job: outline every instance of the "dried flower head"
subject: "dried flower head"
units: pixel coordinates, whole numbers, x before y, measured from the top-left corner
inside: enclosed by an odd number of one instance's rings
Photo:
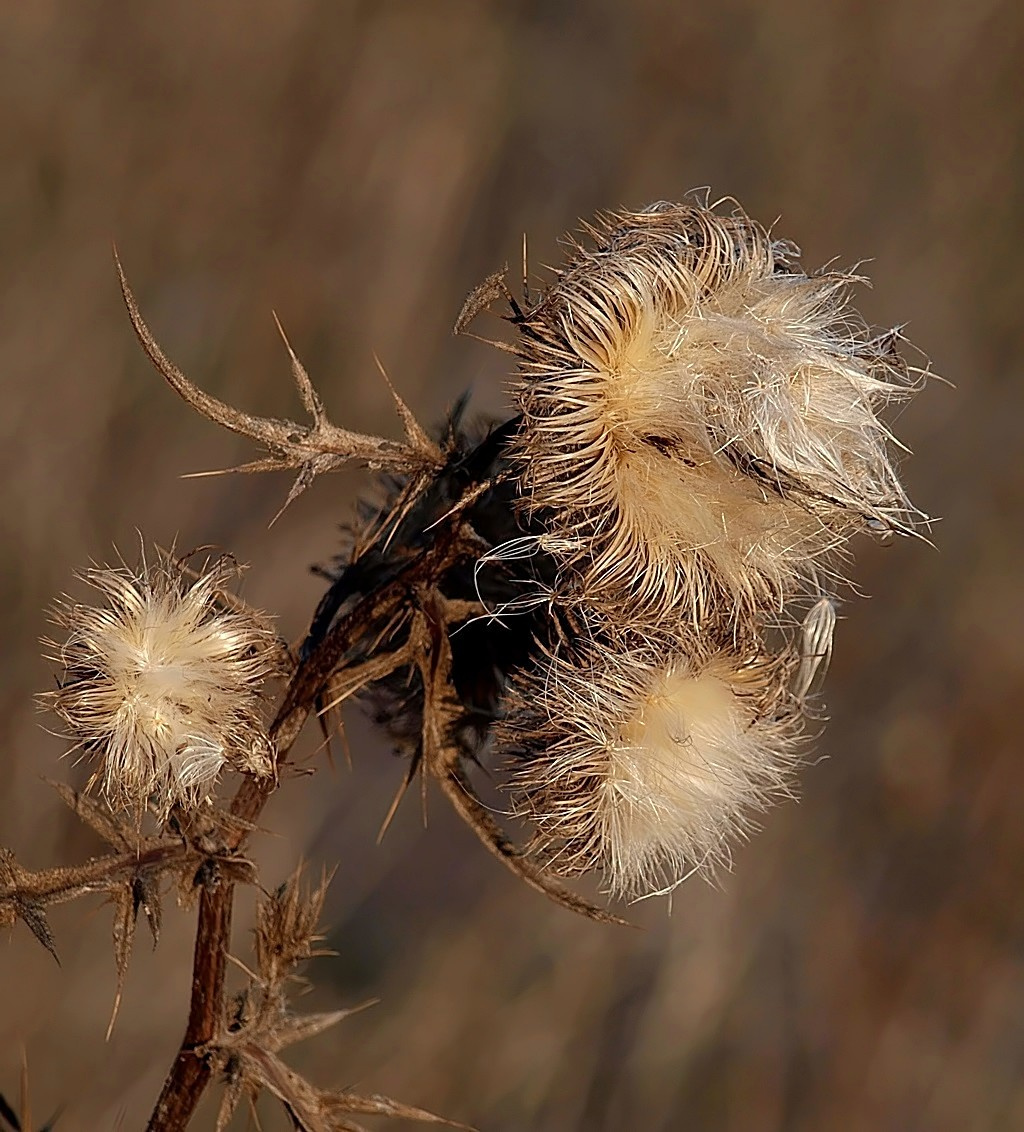
[[[578,661],[550,655],[543,673],[519,680],[502,734],[516,754],[513,779],[522,811],[537,826],[537,849],[556,871],[567,876],[601,867],[613,894],[645,895],[669,889],[691,873],[728,859],[730,838],[748,828],[749,814],[787,790],[787,781],[798,755],[800,714],[789,689],[793,659],[719,650],[706,653],[696,644],[692,657],[678,651],[660,656],[650,647],[609,651],[590,646]]]
[[[559,555],[569,574],[563,590],[598,606],[649,609],[658,616],[682,606],[697,623],[714,608],[738,615],[762,605],[777,607],[858,529],[906,531],[914,517],[889,456],[890,434],[877,415],[882,406],[911,392],[891,337],[871,340],[848,304],[852,276],[829,272],[808,276],[796,265],[798,252],[740,213],[727,217],[700,206],[659,204],[638,213],[617,213],[586,230],[597,246],[577,249],[537,305],[518,318],[523,377],[515,392],[524,418],[516,444],[527,514],[547,518],[546,548]]]
[[[437,439],[446,463],[426,485],[418,485],[407,477],[381,477],[376,497],[361,502],[357,521],[346,530],[347,545],[333,568],[319,571],[331,579],[301,650],[305,655],[323,639],[333,622],[360,598],[394,577],[454,528],[473,532],[435,577],[439,595],[462,608],[458,631],[451,635],[452,683],[460,707],[451,732],[468,757],[477,756],[500,709],[501,693],[509,671],[528,663],[540,617],[521,611],[505,619],[487,614],[514,608],[524,589],[517,563],[490,556],[496,546],[509,547],[522,532],[516,514],[517,487],[508,470],[505,448],[516,421],[497,426],[463,422],[466,400],[459,400]],[[358,698],[394,742],[396,750],[415,758],[422,748],[424,685],[410,653],[402,664],[358,690]],[[349,663],[363,665],[384,653],[394,654],[408,644],[413,602],[404,602],[403,617],[390,612],[349,651]],[[548,562],[535,553],[527,586],[539,581]]]
[[[230,596],[226,588],[238,567],[225,557],[209,562],[195,574],[170,555],[162,554],[136,571],[125,567],[92,569],[81,575],[103,598],[99,605],[85,605],[66,599],[54,610],[54,621],[69,631],[64,644],[49,642],[64,670],[59,689],[48,697],[80,748],[98,763],[93,778],[111,805],[142,811],[149,804],[164,816],[175,804],[191,808],[206,800],[224,767],[262,776],[273,772],[273,754],[260,711],[260,687],[272,669],[276,640],[263,618]]]

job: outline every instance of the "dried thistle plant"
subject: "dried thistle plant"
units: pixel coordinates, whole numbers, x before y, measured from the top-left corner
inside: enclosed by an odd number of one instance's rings
[[[362,701],[408,760],[390,815],[418,774],[434,782],[491,853],[530,885],[565,907],[604,922],[619,918],[577,895],[560,880],[598,869],[613,896],[640,897],[670,890],[692,873],[728,861],[731,842],[751,829],[753,815],[792,790],[805,716],[816,710],[815,684],[831,657],[838,569],[856,532],[912,534],[922,520],[900,486],[883,408],[914,391],[894,334],[870,336],[848,304],[853,275],[802,272],[796,251],[736,210],[665,204],[596,220],[546,287],[517,301],[500,272],[472,292],[455,325],[463,333],[483,310],[504,301],[515,340],[495,343],[520,360],[510,393],[517,412],[489,427],[467,427],[461,401],[435,440],[392,389],[405,440],[363,436],[335,425],[287,341],[292,376],[310,424],[258,417],[216,401],[181,373],[155,343],[118,264],[127,313],[157,372],[199,413],[263,446],[267,454],[235,470],[296,472],[285,506],[320,475],[355,460],[376,472],[373,501],[361,504],[302,643],[291,650],[231,590],[228,560],[209,560],[195,571],[168,554],[140,567],[88,570],[99,605],[62,601],[56,617],[68,636],[50,650],[64,671],[51,703],[94,768],[86,794],[57,787],[67,804],[111,846],[107,855],[78,866],[31,872],[0,851],[0,924],[20,920],[56,955],[46,907],[91,891],[112,902],[118,1005],[140,910],[158,939],[166,890],[199,907],[188,1026],[148,1125],[151,1132],[184,1128],[211,1081],[225,1081],[217,1128],[225,1129],[242,1100],[269,1091],[308,1132],[357,1128],[353,1115],[392,1115],[439,1123],[441,1118],[390,1100],[321,1089],[297,1075],[279,1056],[284,1048],[341,1020],[347,1011],[304,1017],[293,1012],[288,989],[300,965],[315,956],[326,882],[305,890],[298,875],[260,904],[247,986],[231,999],[225,989],[235,885],[259,883],[244,850],[268,798],[289,780],[290,750],[311,714],[328,730],[347,699]],[[488,764],[535,835],[517,846],[475,792],[473,765]],[[275,713],[263,715],[270,677],[284,679]],[[240,779],[233,797],[223,796],[227,769]]]

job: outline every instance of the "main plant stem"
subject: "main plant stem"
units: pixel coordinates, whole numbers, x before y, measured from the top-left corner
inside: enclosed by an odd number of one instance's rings
[[[165,1082],[147,1127],[150,1132],[180,1130],[186,1127],[211,1076],[212,1070],[208,1060],[202,1056],[202,1046],[216,1035],[223,1008],[223,995],[227,951],[230,939],[234,884],[226,883],[216,888],[205,887],[201,894],[194,955],[190,1012],[185,1034],[174,1064]]]
[[[211,880],[203,885],[197,922],[189,1017],[184,1037],[147,1125],[147,1132],[183,1132],[191,1119],[213,1072],[205,1047],[217,1038],[224,1014],[224,983],[230,939],[234,885],[224,880],[218,884]],[[364,628],[379,622],[382,616],[397,609],[416,584],[446,568],[455,549],[456,539],[450,534],[411,561],[388,584],[362,598],[351,611],[337,622],[295,670],[269,734],[276,750],[278,771],[285,766],[289,753],[326,682]],[[238,851],[277,786],[277,780],[244,778],[230,806],[232,816],[239,819],[236,833],[229,838],[225,850]]]

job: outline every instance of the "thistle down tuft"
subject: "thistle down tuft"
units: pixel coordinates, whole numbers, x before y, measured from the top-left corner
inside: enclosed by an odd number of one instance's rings
[[[892,439],[877,412],[913,391],[891,335],[872,339],[848,304],[853,276],[832,272],[806,275],[797,264],[798,251],[739,212],[728,217],[698,205],[662,204],[609,216],[585,230],[594,246],[577,246],[539,302],[519,318],[521,378],[513,391],[524,418],[516,444],[526,512],[549,528],[545,546],[561,559],[565,597],[621,615],[625,607],[658,620],[680,611],[695,625],[724,612],[734,620],[783,604],[794,589],[828,572],[850,536],[860,530],[908,532],[916,516],[898,480],[890,455]]]
[[[536,848],[553,870],[567,876],[600,868],[615,895],[640,896],[669,889],[695,870],[709,871],[730,858],[729,839],[748,830],[750,813],[785,795],[800,748],[800,709],[789,690],[792,659],[722,650],[701,655],[700,649],[660,651],[636,641],[631,649],[620,644],[612,651],[591,646],[573,659],[551,655],[537,673],[516,682],[510,715],[500,730],[514,757],[512,783],[519,812],[537,826]]]
[[[261,686],[273,669],[276,638],[262,617],[232,597],[226,587],[238,569],[228,558],[211,561],[195,574],[171,555],[164,554],[135,571],[125,567],[89,569],[81,576],[98,594],[98,603],[90,606],[66,599],[54,609],[53,621],[67,630],[66,642],[48,642],[63,670],[59,688],[47,697],[81,751],[97,765],[91,780],[112,806],[141,812],[149,806],[164,818],[172,807],[194,808],[206,801],[225,768],[263,777],[274,772],[273,752],[261,714]]]

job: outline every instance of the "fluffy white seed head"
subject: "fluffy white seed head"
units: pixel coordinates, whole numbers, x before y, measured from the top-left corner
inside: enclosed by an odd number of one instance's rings
[[[590,604],[665,611],[683,609],[699,622],[715,606],[741,613],[762,604],[777,607],[859,529],[905,530],[914,517],[889,457],[890,435],[877,414],[886,403],[909,395],[905,372],[887,340],[870,340],[847,303],[851,277],[830,273],[807,276],[795,265],[797,252],[742,215],[727,217],[694,205],[659,205],[642,212],[614,215],[588,231],[596,246],[577,249],[548,292],[521,322],[522,380],[514,391],[525,419],[516,444],[526,508],[547,523],[550,550],[559,555],[571,578],[566,588]]]
[[[225,767],[261,776],[274,772],[272,750],[261,715],[260,687],[272,669],[275,638],[262,617],[229,596],[226,588],[237,568],[227,559],[211,562],[192,577],[178,560],[166,555],[136,571],[125,568],[93,568],[81,576],[100,594],[100,604],[88,605],[65,600],[55,608],[54,621],[68,630],[66,642],[49,642],[64,670],[59,689],[47,697],[81,750],[98,764],[92,779],[112,805],[142,811],[150,805],[163,817],[175,804],[191,809],[206,800]]]
[[[691,873],[728,860],[730,840],[747,829],[750,815],[786,790],[799,750],[799,712],[789,689],[792,659],[718,651],[697,659],[677,653],[657,657],[649,648],[629,653],[602,653],[593,648],[579,664],[550,656],[542,674],[518,685],[503,733],[516,752],[513,779],[521,810],[537,827],[537,848],[556,871],[569,875],[600,867],[613,894],[643,896],[669,889]]]

